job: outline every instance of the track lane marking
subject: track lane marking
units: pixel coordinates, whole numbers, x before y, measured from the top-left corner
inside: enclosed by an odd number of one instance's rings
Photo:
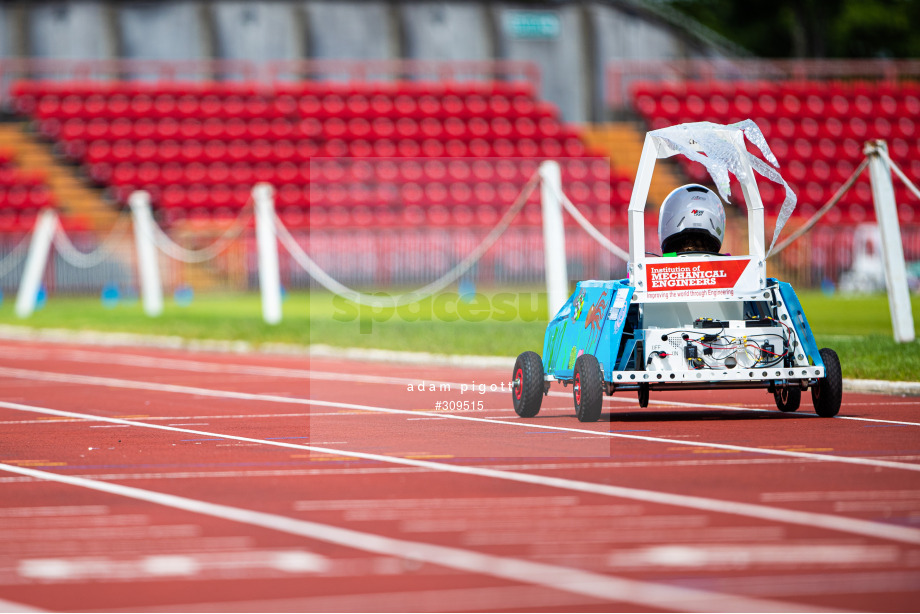
[[[286,469],[187,471],[165,471],[141,473],[112,473],[82,474],[86,478],[102,480],[162,479],[202,479],[258,477],[283,477],[317,475],[362,475],[424,472],[428,470],[415,467],[388,467],[384,468]],[[763,459],[750,459],[637,462],[551,463],[501,464],[489,465],[488,468],[519,471],[528,470],[550,471],[554,470],[595,469],[680,467],[718,465],[757,465],[802,463],[806,460],[765,458]],[[0,483],[9,483],[23,481],[30,478],[16,477],[0,477]],[[101,468],[97,466],[81,466],[80,469]],[[255,446],[260,444],[240,444],[231,445],[246,446]],[[308,458],[310,455],[292,455],[292,458],[298,456]],[[328,445],[327,441],[316,445]]]
[[[24,604],[3,599],[0,599],[0,612],[7,613],[19,613],[42,612],[46,612],[49,610],[40,609],[34,606]]]
[[[223,612],[433,612],[478,612],[521,611],[528,608],[546,611],[585,611],[587,606],[601,604],[601,600],[590,600],[582,596],[561,595],[552,589],[530,586],[511,587],[496,586],[480,588],[433,589],[411,591],[392,591],[371,593],[269,598],[231,602],[184,603],[166,608],[145,608],[144,612],[200,612],[204,613]]]
[[[159,358],[134,354],[109,354],[87,350],[72,350],[52,351],[41,348],[47,357],[73,362],[114,364],[171,370],[258,375],[300,379],[318,379],[336,382],[347,381],[359,383],[378,383],[396,385],[418,384],[418,378],[407,378],[392,376],[333,372],[268,366],[244,365],[236,363],[220,363],[174,358]],[[776,409],[764,409],[712,404],[650,400],[649,404],[708,409],[722,409],[736,411],[749,411],[777,413]],[[920,422],[896,421],[837,415],[833,419],[842,420],[879,422],[914,426],[920,426]],[[24,350],[18,346],[3,346],[5,355],[36,360],[34,351]],[[458,388],[467,384],[435,380],[424,380],[435,385],[446,384]],[[632,404],[637,401],[612,396],[603,398],[607,401]],[[572,394],[553,390],[548,396],[570,398]],[[814,414],[801,413],[795,417],[819,418]],[[493,394],[508,394],[498,391]]]
[[[18,378],[78,384],[191,395],[195,396],[339,408],[369,412],[417,416],[424,415],[436,416],[450,419],[565,432],[644,441],[655,443],[666,443],[695,448],[713,448],[743,452],[801,458],[822,461],[920,472],[920,464],[864,458],[781,450],[705,442],[690,442],[682,440],[576,428],[537,424],[530,421],[506,421],[445,412],[409,410],[273,395],[218,390],[180,385],[111,378],[106,377],[27,370],[0,366],[0,374]]]
[[[316,446],[209,432],[127,420],[6,402],[0,402],[0,407],[42,414],[84,418],[88,421],[101,421],[152,429],[310,451],[342,457],[424,468],[434,471],[485,477],[534,485],[695,509],[718,513],[726,513],[775,522],[782,522],[920,545],[920,529],[899,526],[827,514],[776,508],[759,504],[746,503],[579,481],[563,478],[492,469],[487,467],[452,464]]]
[[[698,612],[779,611],[838,611],[813,608],[794,603],[729,595],[650,582],[640,581],[527,560],[492,555],[471,550],[388,537],[330,525],[111,483],[0,464],[0,470],[120,496],[212,517],[267,529],[369,552],[427,563],[480,575],[486,575],[514,582],[541,586],[565,592],[611,601],[631,603],[671,610],[678,603],[684,611]]]
[[[649,405],[658,405],[708,409],[720,409],[736,411],[764,412],[774,414],[781,414],[777,409],[764,409],[715,404],[703,404],[687,402],[673,401],[662,401],[650,400]],[[874,422],[912,426],[920,426],[920,422],[911,422],[891,420],[875,419],[851,416],[842,416],[838,415],[831,418],[834,420],[842,420],[868,422]],[[806,418],[822,418],[814,414],[792,412],[782,415]],[[605,397],[605,400],[622,403],[634,403],[636,400],[628,400],[623,398],[609,397]],[[550,392],[550,396],[561,395],[570,397],[570,394]]]
[[[271,414],[267,413],[259,414],[237,414],[185,416],[135,416],[135,418],[141,418],[145,420],[156,421],[202,419],[216,420],[229,419],[257,419],[280,418],[309,418],[313,416],[325,416],[342,415],[342,412],[317,412],[308,411],[299,413]],[[49,417],[32,420],[0,420],[0,425],[20,425],[41,423],[42,424],[64,424],[80,420],[74,419]]]

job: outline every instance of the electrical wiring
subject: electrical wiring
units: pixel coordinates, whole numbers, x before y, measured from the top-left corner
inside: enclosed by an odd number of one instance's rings
[[[671,335],[679,335],[685,343],[703,348],[703,352],[698,355],[694,351],[692,356],[685,354],[688,366],[693,370],[710,369],[721,369],[726,367],[726,360],[733,359],[735,365],[743,364],[749,368],[772,367],[783,362],[789,353],[787,331],[792,332],[789,326],[773,318],[764,318],[781,324],[786,330],[775,333],[759,333],[740,337],[732,335],[725,335],[723,326],[718,332],[702,333],[698,330],[676,330],[662,336],[662,340],[671,340]],[[655,357],[662,359],[672,354],[660,351],[650,354],[648,361],[649,365]],[[784,348],[782,352],[773,351],[774,345]]]

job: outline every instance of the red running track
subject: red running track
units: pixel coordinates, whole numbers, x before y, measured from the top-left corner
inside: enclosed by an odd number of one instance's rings
[[[839,418],[815,417],[807,397],[796,414],[781,414],[765,392],[691,392],[653,395],[649,409],[641,410],[632,394],[607,399],[600,423],[578,423],[568,389],[554,387],[538,417],[526,420],[514,416],[504,371],[337,361],[258,355],[213,354],[0,341],[0,610],[95,611],[805,611],[812,610],[915,611],[920,596],[920,399],[846,393]]]

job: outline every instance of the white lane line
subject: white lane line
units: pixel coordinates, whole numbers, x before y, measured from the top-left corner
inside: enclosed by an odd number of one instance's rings
[[[85,350],[64,350],[52,352],[41,350],[41,358],[52,357],[57,360],[88,363],[119,364],[129,366],[210,373],[228,373],[338,382],[373,383],[405,386],[419,384],[418,378],[406,378],[393,376],[360,374],[239,364],[235,363],[217,363],[194,360],[162,358],[130,354],[111,354]],[[764,409],[723,405],[650,400],[650,405],[668,405],[693,408],[778,413],[776,409]],[[4,349],[5,355],[28,359],[38,359],[35,351],[7,345]],[[834,419],[839,420],[882,422],[912,426],[920,426],[920,422],[896,421],[837,415]],[[437,386],[447,385],[457,389],[470,384],[435,380],[424,380]],[[607,401],[632,404],[636,403],[635,399],[628,399],[621,397],[604,397]],[[551,391],[549,396],[571,398],[571,392]],[[818,418],[815,414],[797,413],[795,417]],[[487,390],[489,394],[508,394],[508,392],[495,392]]]
[[[914,571],[861,571],[826,573],[807,573],[807,568],[794,570],[787,574],[749,575],[740,576],[725,574],[713,581],[710,577],[699,576],[681,583],[688,586],[699,585],[725,591],[766,596],[780,596],[789,597],[799,595],[857,595],[876,594],[875,600],[886,601],[883,593],[905,593],[916,594],[920,581],[920,575]],[[182,611],[180,607],[175,611]]]
[[[47,610],[40,609],[36,607],[15,602],[3,599],[0,599],[0,612],[7,613],[18,613],[41,612],[46,612]]]
[[[309,410],[305,412],[276,414],[265,413],[259,414],[237,414],[182,416],[143,416],[143,420],[156,421],[179,420],[195,420],[206,419],[210,420],[233,419],[258,419],[281,418],[292,418],[307,419],[314,416],[340,416],[342,412],[313,412]],[[39,419],[35,420],[8,420],[0,421],[0,425],[48,424],[65,423],[80,421],[76,419]],[[135,419],[141,417],[134,415]]]
[[[88,350],[68,350],[26,349],[19,346],[1,346],[4,356],[26,360],[44,361],[48,359],[65,360],[70,362],[114,364],[147,368],[205,373],[226,373],[304,379],[310,377],[311,370],[289,368],[203,361],[130,354],[97,352]],[[385,383],[374,376],[365,376],[353,375],[351,381],[361,381],[369,383]],[[404,379],[401,383],[410,383],[418,380]],[[323,374],[331,377],[337,374],[330,372]]]
[[[576,428],[537,424],[531,421],[504,421],[487,418],[479,418],[462,414],[431,411],[409,410],[272,395],[218,390],[163,383],[158,383],[94,376],[48,372],[11,368],[0,368],[0,375],[17,378],[129,389],[184,394],[204,397],[340,408],[379,413],[410,415],[414,417],[435,415],[443,418],[504,425],[516,427],[557,431],[660,443],[665,443],[687,447],[723,449],[741,452],[800,458],[822,461],[920,472],[920,464],[865,458],[761,448],[700,441],[690,442],[682,440]]]
[[[321,475],[361,475],[426,472],[428,470],[415,467],[378,467],[372,468],[286,469],[189,471],[93,474],[82,474],[86,478],[102,480],[165,479],[196,479],[266,477],[283,477]],[[493,469],[518,471],[531,470],[547,471],[558,470],[570,471],[576,469],[601,469],[702,466],[749,465],[781,464],[802,463],[807,461],[793,459],[722,459],[686,461],[636,462],[549,463],[543,464],[534,463],[503,465],[488,465]],[[24,477],[0,477],[0,483],[11,483],[31,480]],[[346,442],[320,442],[315,445],[326,445]],[[254,446],[260,444],[233,444]]]
[[[114,577],[119,582],[175,581],[181,579],[204,581],[226,578],[225,570],[233,569],[239,577],[250,579],[276,577],[279,571],[288,577],[310,574],[321,574],[330,572],[329,559],[302,549],[274,549],[231,549],[215,551],[188,551],[180,553],[141,553],[130,555],[106,555],[72,556],[21,558],[15,568],[15,575],[22,579],[22,583],[79,583],[110,582]],[[12,583],[21,583],[14,579]]]
[[[793,565],[805,568],[816,566],[858,566],[862,568],[897,565],[903,556],[898,547],[854,544],[773,544],[737,543],[733,544],[673,544],[648,546],[612,551],[607,558],[608,567],[634,570],[643,568],[706,569],[710,571],[726,569],[737,570],[760,566],[772,566],[786,569]]]
[[[0,463],[0,470],[70,485],[218,518],[369,552],[427,563],[480,575],[487,575],[520,584],[525,583],[612,601],[632,603],[669,610],[677,606],[686,611],[697,612],[780,611],[817,611],[802,605],[769,600],[752,599],[617,577],[570,568],[506,557],[501,557],[464,549],[393,538],[279,515],[214,503],[122,485],[13,466]]]
[[[867,422],[883,423],[888,424],[898,425],[913,426],[920,426],[920,423],[918,423],[903,421],[887,420],[866,418],[860,417],[852,417],[844,416],[842,417],[838,416],[837,418]]]
[[[711,404],[704,404],[687,402],[671,401],[662,401],[650,400],[648,404],[653,405],[671,406],[706,409],[721,409],[735,411],[762,412],[769,413],[777,413],[778,410],[770,409],[762,409],[747,407],[741,407],[729,405]],[[889,420],[875,419],[851,416],[843,416],[837,415],[832,420],[842,420],[866,422],[874,422],[896,424],[910,426],[920,426],[920,422],[912,422]],[[636,400],[614,397],[605,397],[606,401],[635,404]],[[821,418],[815,414],[801,413],[794,413],[795,417],[812,418]],[[570,398],[571,394],[557,393],[550,392],[550,396],[563,395]],[[792,414],[786,414],[788,417]]]
[[[492,469],[480,466],[469,466],[293,443],[283,441],[252,438],[168,426],[5,402],[0,402],[0,406],[23,411],[69,417],[82,417],[89,421],[100,421],[146,428],[309,451],[399,465],[418,467],[436,471],[491,478],[540,486],[702,510],[714,513],[726,513],[776,522],[782,522],[920,545],[920,529],[819,513],[799,511],[754,504],[586,482],[562,478]]]
[[[560,593],[549,588],[530,586],[492,586],[479,588],[440,589],[375,593],[360,593],[282,598],[284,597],[230,602],[185,603],[156,608],[144,608],[143,612],[200,612],[204,613],[223,612],[431,612],[490,612],[532,609],[559,611],[586,611],[588,606],[603,604],[600,600]]]

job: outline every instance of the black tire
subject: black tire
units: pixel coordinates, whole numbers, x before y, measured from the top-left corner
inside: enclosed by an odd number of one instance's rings
[[[544,372],[541,357],[534,352],[528,351],[519,355],[514,366],[512,377],[512,396],[515,412],[521,417],[529,418],[537,415],[541,407],[544,391]]]
[[[601,415],[604,389],[603,373],[595,356],[588,354],[583,354],[577,358],[574,371],[573,387],[576,415],[580,422],[596,422]]]
[[[827,348],[821,348],[820,354],[825,367],[825,377],[819,380],[817,384],[812,387],[812,399],[816,414],[822,417],[832,417],[838,414],[842,400],[842,374],[838,356],[834,350]]]
[[[647,408],[648,406],[650,393],[649,389],[649,385],[644,383],[640,383],[638,389],[638,399],[640,408]]]
[[[802,392],[799,387],[779,387],[774,392],[774,398],[777,408],[783,412],[793,412],[800,408]]]

